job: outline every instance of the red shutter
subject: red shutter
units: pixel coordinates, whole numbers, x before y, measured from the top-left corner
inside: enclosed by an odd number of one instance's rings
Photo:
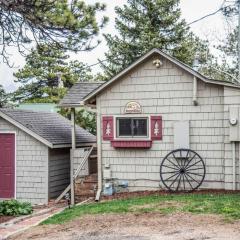
[[[113,140],[114,132],[113,134],[114,129],[113,124],[113,116],[103,116],[102,118],[102,122],[103,140]]]
[[[162,140],[162,117],[160,116],[151,116],[151,139],[154,140]]]

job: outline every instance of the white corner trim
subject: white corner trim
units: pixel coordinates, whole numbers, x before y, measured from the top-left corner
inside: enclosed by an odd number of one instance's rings
[[[0,110],[0,117],[2,117],[4,119],[17,127],[31,136],[41,142],[47,146],[51,148],[53,148],[53,144],[48,141],[32,131],[21,124],[13,119],[2,112]]]

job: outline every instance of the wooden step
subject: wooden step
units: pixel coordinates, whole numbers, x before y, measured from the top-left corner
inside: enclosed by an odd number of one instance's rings
[[[80,198],[83,199],[89,197],[95,197],[95,196],[97,189],[97,174],[92,174],[84,177],[80,177],[76,179],[75,184],[75,192],[76,198]]]

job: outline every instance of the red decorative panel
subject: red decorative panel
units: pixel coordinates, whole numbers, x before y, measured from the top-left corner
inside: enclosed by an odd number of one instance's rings
[[[15,142],[15,136],[14,134],[0,133],[0,198],[13,198],[15,194]]]
[[[112,134],[114,134],[113,130],[114,132],[113,121],[113,116],[103,116],[102,121],[103,140],[112,140],[114,135]]]
[[[151,139],[154,140],[162,140],[162,117],[160,116],[151,116]]]
[[[145,141],[141,141],[125,140],[113,140],[115,141],[111,141],[111,146],[117,148],[151,148],[152,144],[152,141],[149,140]]]

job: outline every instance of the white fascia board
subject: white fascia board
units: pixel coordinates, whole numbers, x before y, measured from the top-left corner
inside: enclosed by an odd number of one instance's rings
[[[57,107],[62,108],[75,108],[84,106],[84,102],[82,101],[78,103],[68,104],[61,104],[57,105]]]
[[[70,148],[73,146],[70,144],[56,144],[51,148],[55,149],[60,148]],[[85,147],[96,146],[96,142],[91,142],[93,143],[81,143],[75,145],[78,147]]]

